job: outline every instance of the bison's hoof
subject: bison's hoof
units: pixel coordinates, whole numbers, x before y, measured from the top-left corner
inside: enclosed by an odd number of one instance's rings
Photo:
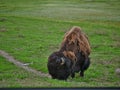
[[[80,73],[80,77],[84,77],[84,73]]]
[[[72,75],[71,73],[71,77],[74,78],[75,76],[74,72]]]

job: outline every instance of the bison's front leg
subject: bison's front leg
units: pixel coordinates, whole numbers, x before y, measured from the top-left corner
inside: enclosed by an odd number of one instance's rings
[[[74,78],[75,76],[75,72],[73,68],[72,67],[71,73],[71,77]]]
[[[80,75],[82,77],[84,77],[84,70],[81,70]]]
[[[75,76],[75,72],[74,67],[75,69],[75,63],[74,61],[71,71],[71,77],[74,78]]]
[[[73,79],[75,77],[75,73],[72,73],[71,76]]]

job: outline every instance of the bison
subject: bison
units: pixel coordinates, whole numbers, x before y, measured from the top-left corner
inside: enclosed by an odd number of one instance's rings
[[[60,48],[58,51],[54,52],[48,57],[48,61],[47,65],[49,73],[52,77],[53,79],[66,80],[67,80],[67,78],[71,75],[72,79],[73,77],[74,79],[76,71],[77,72],[80,72],[80,76],[83,77],[84,75],[84,71],[88,68],[90,64],[90,60],[89,56],[91,51],[90,44],[88,38],[85,33],[82,32],[80,27],[76,26],[75,26],[71,28],[65,35]]]

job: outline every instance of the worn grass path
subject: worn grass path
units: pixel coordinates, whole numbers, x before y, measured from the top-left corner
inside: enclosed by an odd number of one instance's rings
[[[23,63],[15,59],[14,58],[14,57],[10,55],[6,52],[2,50],[0,50],[0,55],[4,57],[4,59],[5,57],[7,61],[11,62],[17,66],[26,70],[26,71],[31,72],[37,75],[43,77],[47,77],[49,78],[52,77],[48,74],[46,74],[40,71],[38,71],[27,66]]]

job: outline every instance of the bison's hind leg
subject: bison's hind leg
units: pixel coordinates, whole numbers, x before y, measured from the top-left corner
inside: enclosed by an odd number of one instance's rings
[[[84,77],[84,70],[81,70],[80,75],[82,77]]]
[[[90,58],[86,58],[88,59],[85,59],[85,61],[81,69],[80,76],[83,77],[84,75],[84,71],[87,70],[90,64]]]
[[[71,77],[74,78],[75,76],[75,72],[73,68],[72,67],[71,73]]]

